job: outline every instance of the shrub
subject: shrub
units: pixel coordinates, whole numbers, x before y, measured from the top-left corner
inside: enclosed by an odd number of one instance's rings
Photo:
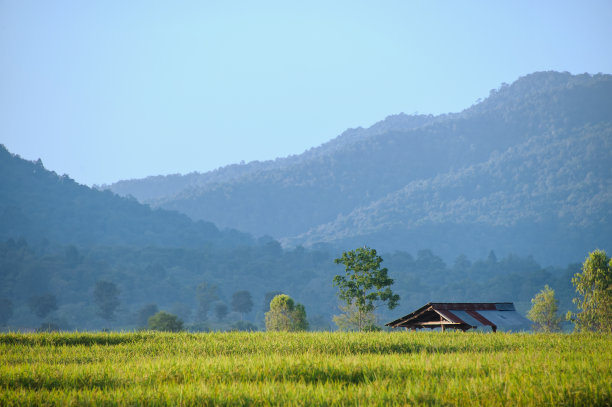
[[[150,317],[148,321],[148,328],[151,330],[161,331],[178,332],[183,329],[183,321],[181,320],[175,315],[162,311]]]

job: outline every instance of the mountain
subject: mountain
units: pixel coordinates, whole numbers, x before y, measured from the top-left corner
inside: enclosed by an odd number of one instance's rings
[[[77,183],[66,175],[61,176],[45,169],[41,161],[31,162],[9,152],[4,146],[0,144],[0,172],[3,176],[0,185],[0,239],[23,238],[32,242],[42,242],[46,241],[83,246],[105,245],[114,246],[138,246],[159,245],[171,247],[194,247],[205,245],[234,246],[253,243],[253,238],[247,234],[231,230],[221,231],[212,223],[202,221],[194,222],[185,215],[161,209],[153,209],[132,199],[121,197],[109,191],[98,191]]]
[[[414,181],[397,191],[295,238],[289,240],[285,243],[307,245],[319,242],[333,242],[348,246],[372,242],[382,249],[392,250],[398,241],[404,242],[404,249],[415,251],[422,247],[433,247],[441,255],[453,255],[448,251],[468,252],[477,247],[482,254],[489,251],[492,239],[501,252],[517,251],[525,254],[535,249],[539,255],[549,258],[559,257],[557,261],[572,261],[566,256],[589,252],[598,244],[610,244],[612,235],[612,126],[599,125],[566,132],[557,131],[534,137],[500,154],[495,154],[487,161],[424,180]]]
[[[473,257],[481,256],[491,249],[506,253],[535,254],[540,261],[557,264],[581,260],[587,249],[611,245],[609,180],[610,130],[612,123],[612,76],[547,72],[539,72],[522,77],[510,85],[504,84],[481,102],[459,113],[436,116],[391,116],[369,128],[349,130],[330,142],[299,155],[271,161],[229,166],[209,173],[153,177],[142,180],[122,181],[107,187],[116,193],[133,196],[154,206],[179,211],[195,219],[206,219],[224,227],[236,228],[257,235],[271,235],[288,245],[309,245],[322,241],[341,246],[363,244],[393,250],[429,247],[449,258],[464,253]],[[595,165],[592,160],[601,160],[601,165]]]
[[[104,190],[109,189],[120,195],[134,197],[140,201],[151,203],[161,200],[166,200],[182,192],[200,189],[234,181],[246,176],[251,176],[269,171],[277,171],[292,167],[332,153],[361,140],[390,131],[405,130],[419,127],[433,120],[433,116],[420,115],[410,116],[402,114],[391,116],[367,129],[359,128],[346,130],[343,134],[317,148],[312,148],[302,154],[263,162],[257,161],[247,163],[229,165],[206,173],[195,172],[184,175],[176,174],[152,176],[141,179],[122,180],[110,185],[103,185],[97,188]]]

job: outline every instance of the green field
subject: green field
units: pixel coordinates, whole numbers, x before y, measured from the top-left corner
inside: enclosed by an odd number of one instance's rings
[[[562,334],[488,334],[476,333],[399,332],[395,333],[210,333],[203,334],[127,333],[102,333],[0,334],[0,405],[289,405],[551,405],[612,405],[612,335]]]

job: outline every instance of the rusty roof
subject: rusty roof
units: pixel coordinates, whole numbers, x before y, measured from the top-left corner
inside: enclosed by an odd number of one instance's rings
[[[393,328],[401,327],[410,328],[432,328],[444,326],[466,330],[472,328],[488,326],[495,330],[499,328],[520,330],[529,326],[529,321],[516,312],[513,302],[501,302],[499,303],[429,303],[413,312],[386,324]]]

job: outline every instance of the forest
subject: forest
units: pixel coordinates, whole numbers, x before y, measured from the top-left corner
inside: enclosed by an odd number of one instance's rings
[[[0,244],[0,301],[10,305],[10,313],[4,308],[1,323],[7,329],[37,329],[49,324],[63,330],[137,329],[146,327],[147,318],[160,309],[179,316],[189,331],[247,329],[264,330],[264,316],[272,296],[284,292],[304,305],[311,330],[337,330],[331,316],[341,313],[336,290],[332,285],[333,276],[342,270],[333,260],[340,254],[325,248],[283,250],[275,240],[259,241],[255,245],[232,248],[222,248],[101,247],[81,248],[59,245],[32,246],[27,241],[10,239]],[[485,258],[472,261],[462,254],[450,266],[429,250],[424,249],[413,255],[402,251],[381,254],[394,282],[393,289],[401,298],[399,305],[394,311],[381,312],[378,316],[381,325],[430,301],[461,302],[482,302],[511,301],[523,315],[531,306],[530,301],[546,284],[555,289],[561,312],[575,309],[570,300],[576,295],[570,279],[580,270],[580,263],[561,268],[544,268],[531,258],[523,258],[513,255],[498,259],[493,251]],[[96,284],[101,281],[113,283],[118,290],[119,303],[109,319],[101,318],[95,299]],[[247,291],[253,304],[244,311],[232,306],[234,294]],[[203,312],[198,289],[202,285],[214,288],[211,299]],[[55,306],[37,315],[33,302],[50,296]]]

